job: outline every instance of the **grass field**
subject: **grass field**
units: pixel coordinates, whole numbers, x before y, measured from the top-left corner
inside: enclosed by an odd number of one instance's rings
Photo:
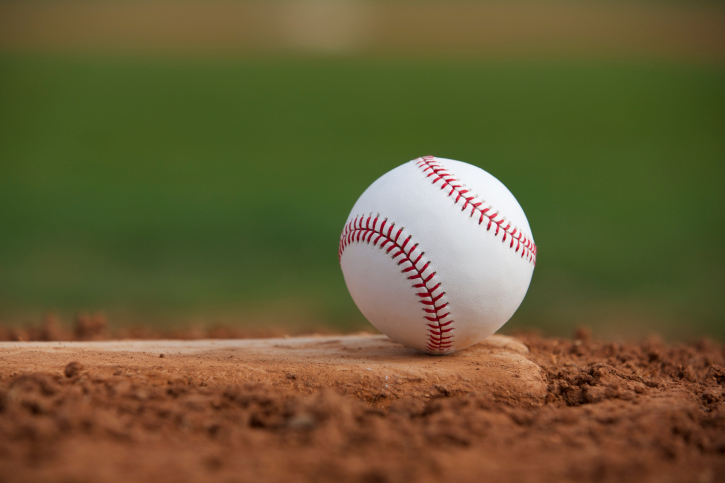
[[[0,60],[0,316],[6,322],[54,308],[66,314],[83,308],[107,310],[114,320],[181,318],[190,314],[244,320],[254,314],[276,314],[283,319],[317,320],[345,330],[364,324],[346,290],[337,261],[337,239],[355,199],[377,176],[410,159],[427,154],[464,160],[488,170],[508,186],[526,210],[540,252],[528,297],[508,328],[535,326],[550,332],[566,331],[576,324],[592,324],[603,333],[654,330],[669,334],[725,336],[725,257],[722,252],[725,218],[725,68],[705,65],[562,62],[480,62],[337,60],[216,61],[103,59],[5,55]]]

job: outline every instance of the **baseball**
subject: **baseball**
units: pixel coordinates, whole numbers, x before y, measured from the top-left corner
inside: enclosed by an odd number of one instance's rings
[[[522,302],[530,283],[536,261],[537,251],[526,216],[514,196],[499,180],[480,168],[460,161],[426,156],[401,165],[376,180],[359,198],[348,217],[340,239],[339,260],[347,287],[358,308],[375,327],[395,341],[431,354],[443,355],[469,347],[494,333],[509,320]]]

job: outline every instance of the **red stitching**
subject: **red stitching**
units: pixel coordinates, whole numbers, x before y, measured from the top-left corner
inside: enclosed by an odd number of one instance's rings
[[[412,254],[418,247],[418,243],[412,243],[412,235],[407,236],[400,244],[398,240],[405,228],[399,228],[394,235],[395,223],[388,223],[387,217],[378,225],[380,215],[356,216],[345,227],[340,238],[339,255],[340,260],[346,247],[353,243],[371,243],[375,246],[386,250],[387,255],[396,249],[391,258],[397,261],[397,265],[410,264],[401,269],[401,273],[406,274],[408,280],[418,281],[411,286],[422,291],[416,293],[425,313],[424,319],[430,323],[426,323],[429,337],[427,347],[427,351],[441,353],[451,348],[453,343],[453,335],[448,333],[454,330],[453,320],[443,320],[450,316],[450,312],[441,313],[450,304],[446,302],[436,306],[445,293],[441,289],[441,282],[429,288],[429,284],[436,274],[431,268],[431,262],[426,260],[422,267],[418,268],[425,252],[421,252],[413,261]],[[391,246],[386,249],[387,243]]]
[[[503,228],[504,216],[497,212],[489,214],[491,207],[482,208],[483,202],[479,201],[476,195],[472,194],[469,190],[464,188],[459,179],[453,176],[449,171],[436,161],[434,156],[425,156],[415,160],[418,167],[422,169],[427,178],[433,177],[432,184],[436,185],[441,180],[441,190],[449,190],[447,194],[450,198],[455,192],[456,196],[454,202],[455,206],[463,199],[462,212],[470,205],[471,211],[470,216],[479,215],[478,225],[482,225],[484,218],[488,218],[487,231],[491,229],[492,225],[496,225],[494,236],[498,236],[500,230],[503,231],[502,243],[507,241],[507,234],[510,240],[509,248],[513,249],[515,241],[515,253],[521,252],[521,258],[525,258],[534,265],[536,265],[537,248],[533,241],[526,237],[515,227],[508,223]]]

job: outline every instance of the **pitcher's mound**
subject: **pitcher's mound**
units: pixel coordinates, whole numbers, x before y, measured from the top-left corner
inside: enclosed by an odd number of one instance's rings
[[[422,398],[447,397],[475,392],[491,394],[495,399],[526,406],[542,404],[546,394],[546,387],[540,366],[527,359],[528,347],[512,338],[495,335],[468,349],[443,357],[431,356],[400,345],[381,335],[356,335],[349,336],[243,340],[54,342],[21,342],[0,344],[5,360],[10,363],[0,370],[39,370],[61,373],[70,361],[77,361],[96,376],[111,376],[117,372],[135,379],[142,378],[159,384],[177,382],[181,379],[187,383],[214,386],[234,385],[246,382],[262,382],[284,387],[307,394],[318,388],[334,388],[338,393],[353,395],[377,406],[385,406],[398,399],[407,397]]]
[[[381,336],[366,335],[255,340],[56,342],[0,342],[0,482],[127,482],[147,483],[212,482],[519,482],[635,482],[684,481],[715,483],[725,476],[725,353],[720,345],[708,341],[672,347],[656,340],[620,344],[595,341],[581,332],[575,341],[522,336],[525,343],[496,335],[469,349],[444,357],[430,356],[407,349]]]

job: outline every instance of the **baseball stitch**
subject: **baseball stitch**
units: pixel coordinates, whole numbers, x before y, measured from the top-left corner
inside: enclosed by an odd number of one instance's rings
[[[474,194],[432,156],[426,156],[413,160],[428,178],[434,177],[431,184],[435,185],[440,181],[442,190],[449,189],[448,197],[455,195],[454,206],[462,200],[463,204],[461,211],[465,211],[470,206],[470,217],[479,214],[478,224],[480,225],[487,219],[487,231],[491,230],[492,226],[497,227],[493,236],[498,236],[499,232],[503,232],[502,243],[507,241],[507,235],[510,240],[509,248],[513,249],[515,244],[515,252],[518,253],[521,249],[521,258],[525,258],[535,266],[537,249],[535,244],[522,233],[517,227],[513,227],[510,222],[506,222],[505,217],[498,212],[494,210],[492,206],[483,207],[484,202],[479,200],[478,196]]]
[[[404,228],[395,229],[395,223],[389,223],[387,217],[379,224],[380,214],[374,216],[358,215],[346,225],[341,236],[339,251],[340,260],[346,247],[353,243],[366,243],[385,250],[386,254],[391,254],[393,260],[397,260],[398,265],[407,265],[401,272],[408,275],[406,279],[415,281],[413,287],[421,290],[417,295],[425,313],[426,324],[428,328],[428,351],[442,353],[451,349],[453,344],[453,320],[446,320],[450,315],[450,311],[442,313],[450,303],[446,302],[437,306],[438,301],[446,294],[442,290],[441,283],[431,283],[437,272],[433,271],[426,275],[426,271],[431,269],[431,261],[423,259],[425,252],[421,251],[417,257],[413,260],[413,252],[420,245],[412,241],[412,234],[400,242],[399,241]]]

